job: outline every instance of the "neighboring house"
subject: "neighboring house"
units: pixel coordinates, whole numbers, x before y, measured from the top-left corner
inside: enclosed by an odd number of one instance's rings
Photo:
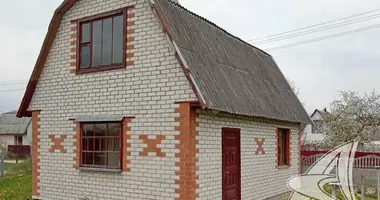
[[[304,132],[304,141],[309,142],[319,142],[323,140],[324,138],[323,127],[322,129],[323,123],[323,115],[327,113],[326,107],[325,109],[321,110],[316,109],[310,116],[310,117],[313,122],[313,124],[309,124],[305,127]]]
[[[6,147],[9,145],[30,145],[31,143],[31,137],[32,133],[31,124],[31,118],[18,118],[16,117],[17,111],[12,111],[5,113],[1,114],[0,119],[0,139],[1,145],[5,145]]]
[[[190,199],[264,199],[288,192],[286,185],[288,178],[300,172],[300,147],[301,131],[306,124],[312,122],[271,56],[265,52],[241,40],[209,21],[168,0],[65,0],[56,11],[50,24],[48,32],[18,113],[19,117],[32,117],[33,141],[33,198],[38,199]]]

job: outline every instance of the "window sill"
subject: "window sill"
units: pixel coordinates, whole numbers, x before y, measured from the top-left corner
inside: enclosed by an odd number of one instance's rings
[[[282,166],[278,166],[277,169],[289,169],[291,167],[287,165],[280,165]]]
[[[113,169],[99,168],[95,168],[79,167],[81,168],[77,168],[81,171],[86,171],[101,172],[115,173],[119,173],[123,170],[119,169]]]
[[[82,74],[93,73],[97,72],[113,70],[125,68],[127,66],[124,64],[119,64],[117,65],[104,66],[98,67],[92,67],[83,69],[79,69],[77,70],[77,74]]]

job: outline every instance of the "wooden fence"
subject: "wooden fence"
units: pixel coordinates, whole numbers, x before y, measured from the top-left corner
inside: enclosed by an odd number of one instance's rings
[[[19,159],[23,159],[27,158],[31,156],[31,146],[29,145],[8,145],[8,155],[10,158]]]

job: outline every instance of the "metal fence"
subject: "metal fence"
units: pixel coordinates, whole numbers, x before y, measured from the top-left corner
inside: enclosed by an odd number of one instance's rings
[[[380,166],[380,153],[376,152],[356,152],[354,161],[353,172],[353,177],[354,187],[357,191],[359,193],[371,194],[376,195],[377,192],[379,192],[378,187],[379,186],[378,181],[380,181],[379,176],[379,172],[378,166]],[[302,151],[302,172],[305,173],[309,168],[311,166],[327,152],[325,151]],[[336,166],[331,172],[331,174],[335,174],[336,170]],[[320,163],[324,166],[326,166],[330,163]],[[379,200],[380,195],[378,195]]]

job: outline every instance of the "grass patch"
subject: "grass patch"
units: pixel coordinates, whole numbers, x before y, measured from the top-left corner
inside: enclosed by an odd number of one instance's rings
[[[32,195],[32,176],[31,172],[27,172],[22,174],[7,176],[0,180],[0,199],[5,200],[27,200],[27,199],[31,200],[32,198],[31,193]]]
[[[10,168],[11,168],[17,164],[14,163],[4,163],[4,169],[7,170]]]
[[[32,160],[30,159],[28,159],[23,162],[17,163],[19,164],[14,164],[7,169],[6,175],[15,175],[23,173],[27,173],[32,171]]]

